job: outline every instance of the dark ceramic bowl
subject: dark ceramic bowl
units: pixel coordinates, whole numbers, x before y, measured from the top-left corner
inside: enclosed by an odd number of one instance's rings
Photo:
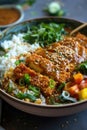
[[[22,111],[33,114],[43,116],[54,117],[59,116],[63,116],[73,114],[81,111],[87,109],[87,100],[81,101],[76,103],[72,103],[63,105],[38,105],[31,103],[27,103],[23,101],[11,96],[1,89],[0,90],[0,95],[1,99],[5,100],[8,103],[14,107]],[[25,32],[27,28],[27,25],[31,26],[33,25],[37,25],[39,23],[43,22],[50,23],[48,22],[64,23],[68,26],[73,27],[71,28],[76,28],[78,26],[82,24],[82,22],[71,19],[64,18],[52,17],[46,17],[44,18],[34,19],[27,21],[24,22],[9,28],[3,31],[2,35],[0,36],[1,38],[0,37],[1,41],[0,39],[1,43],[2,41],[10,39],[13,34],[17,32]],[[87,27],[85,27],[85,28],[80,31],[84,34],[87,34]]]

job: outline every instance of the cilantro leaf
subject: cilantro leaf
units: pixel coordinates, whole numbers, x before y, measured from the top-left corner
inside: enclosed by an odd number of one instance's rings
[[[49,45],[53,43],[53,42],[57,42],[63,39],[63,35],[67,33],[66,32],[64,29],[65,24],[64,26],[64,24],[50,23],[42,23],[37,26],[33,26],[27,30],[29,31],[23,36],[25,37],[23,37],[25,41],[29,42],[31,44],[37,43],[42,47],[48,46]]]

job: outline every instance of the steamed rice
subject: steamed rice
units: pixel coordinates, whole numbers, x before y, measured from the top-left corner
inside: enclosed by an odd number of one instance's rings
[[[36,44],[31,45],[28,43],[24,42],[23,38],[24,34],[19,34],[17,35],[13,35],[12,39],[10,40],[5,40],[5,41],[1,43],[1,47],[4,48],[5,52],[6,50],[6,54],[4,56],[0,56],[0,72],[4,71],[4,72],[10,68],[11,66],[12,68],[16,67],[15,63],[19,55],[20,57],[20,59],[24,59],[23,54],[26,54],[28,52],[32,52],[36,49],[40,47],[39,44],[35,43]]]

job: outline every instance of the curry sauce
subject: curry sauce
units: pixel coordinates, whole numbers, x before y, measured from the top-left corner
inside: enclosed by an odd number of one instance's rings
[[[12,8],[0,8],[0,25],[7,25],[13,23],[17,20],[18,20],[20,16],[20,12],[16,9]]]

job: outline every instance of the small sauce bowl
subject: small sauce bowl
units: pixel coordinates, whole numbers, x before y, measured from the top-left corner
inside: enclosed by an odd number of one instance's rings
[[[21,6],[17,5],[4,5],[0,6],[0,28],[5,28],[16,24],[22,21],[22,20],[24,16],[23,10],[22,10]]]

